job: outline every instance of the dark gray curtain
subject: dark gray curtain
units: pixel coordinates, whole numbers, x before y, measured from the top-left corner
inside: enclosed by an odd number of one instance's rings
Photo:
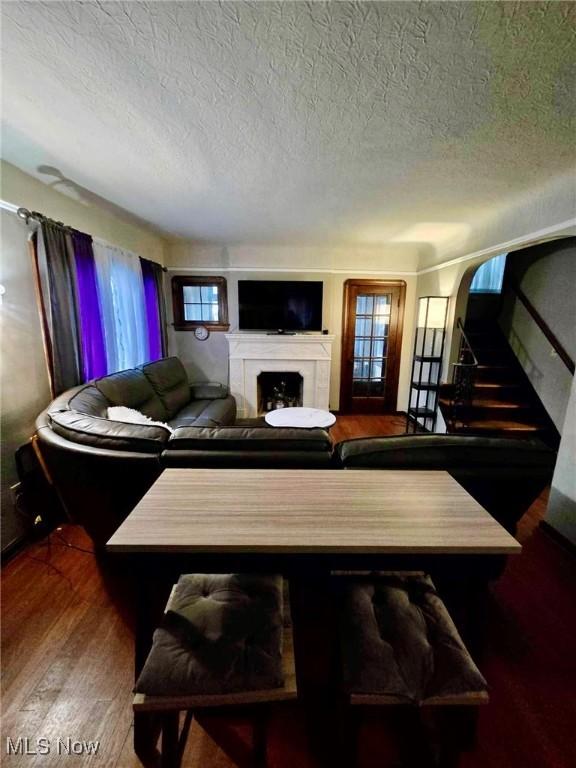
[[[164,269],[158,263],[142,258],[140,259],[144,275],[150,275],[154,281],[156,290],[157,307],[158,311],[161,349],[162,357],[166,356],[168,347],[167,334],[167,319],[164,289]]]
[[[163,356],[168,355],[167,319],[164,285],[164,269],[159,265],[153,262],[154,266],[154,274],[157,285],[161,335]]]
[[[41,237],[37,241],[36,253],[44,318],[44,325],[49,335],[49,343],[47,347],[49,358],[49,371],[52,381],[52,388],[55,395],[82,383],[81,344],[80,340],[76,288],[74,254],[71,235],[67,229],[55,222],[43,219],[41,225]]]

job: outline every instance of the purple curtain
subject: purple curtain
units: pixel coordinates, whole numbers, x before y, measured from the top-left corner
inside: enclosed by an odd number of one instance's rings
[[[140,261],[144,284],[150,360],[156,360],[166,356],[166,339],[165,316],[164,298],[162,282],[162,267],[154,262],[141,258]]]
[[[88,235],[75,230],[71,235],[76,267],[76,284],[79,308],[82,352],[83,380],[87,381],[107,375],[107,361],[104,340],[101,310],[98,296],[94,258],[92,247],[92,238]]]

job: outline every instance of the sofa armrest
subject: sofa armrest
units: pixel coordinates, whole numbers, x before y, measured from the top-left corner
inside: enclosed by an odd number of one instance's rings
[[[198,400],[204,400],[223,399],[227,397],[229,393],[227,387],[219,383],[207,382],[190,383],[191,399]]]

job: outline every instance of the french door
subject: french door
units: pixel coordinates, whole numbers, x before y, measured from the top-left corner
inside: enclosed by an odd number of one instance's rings
[[[340,405],[343,413],[376,413],[395,412],[396,408],[404,307],[405,285],[404,281],[347,280],[344,287],[344,300]]]

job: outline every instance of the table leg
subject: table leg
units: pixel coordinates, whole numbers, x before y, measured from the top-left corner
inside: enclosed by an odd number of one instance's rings
[[[338,673],[339,668],[337,647],[338,629],[337,594],[335,583],[328,572],[305,572],[301,574],[291,574],[289,579],[298,693],[304,712],[309,748],[319,765],[332,766],[337,764],[335,731]]]

